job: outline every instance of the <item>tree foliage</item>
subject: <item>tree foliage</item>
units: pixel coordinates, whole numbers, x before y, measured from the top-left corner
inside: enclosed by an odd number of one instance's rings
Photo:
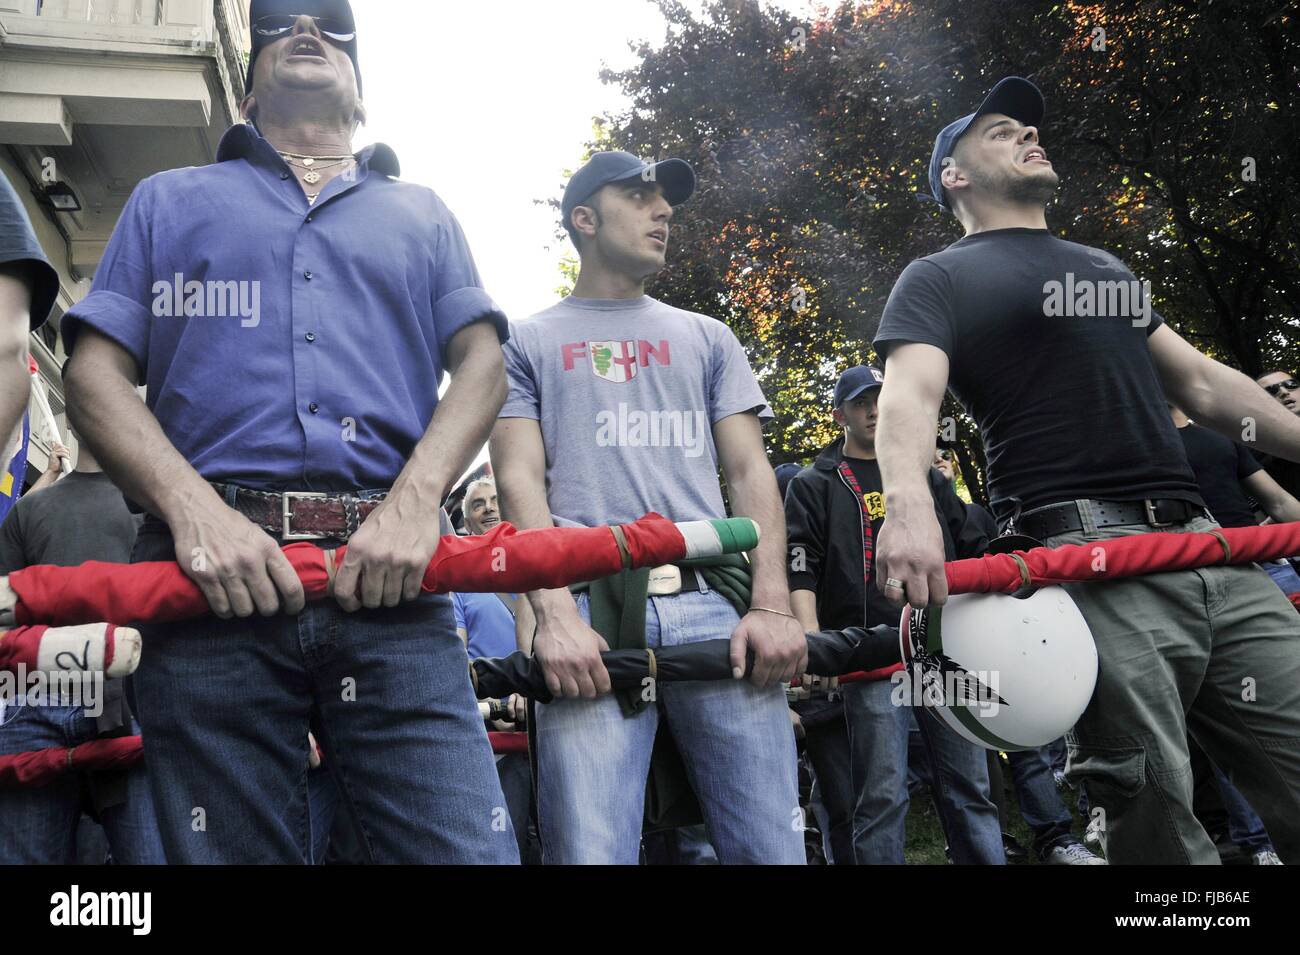
[[[960,237],[958,223],[937,206],[919,203],[934,137],[944,124],[969,111],[1002,75],[1027,75],[1043,88],[1049,107],[1041,136],[1064,183],[1047,216],[1053,229],[1073,240],[1109,249],[1152,285],[1155,308],[1204,351],[1249,373],[1300,364],[1300,242],[1294,217],[1300,142],[1300,64],[1294,7],[1277,1],[1123,3],[863,0],[842,3],[809,23],[751,0],[713,0],[696,13],[677,0],[656,0],[669,26],[664,42],[639,45],[634,67],[603,77],[626,91],[631,108],[601,121],[591,146],[690,159],[700,176],[697,193],[675,222],[670,264],[651,290],[660,299],[726,320],[745,346],[779,421],[767,433],[774,462],[807,459],[834,435],[828,407],[835,378],[844,367],[871,358],[870,340],[893,282],[908,262]],[[961,409],[950,401],[944,411],[957,419],[965,476],[973,496],[983,499],[983,454]]]

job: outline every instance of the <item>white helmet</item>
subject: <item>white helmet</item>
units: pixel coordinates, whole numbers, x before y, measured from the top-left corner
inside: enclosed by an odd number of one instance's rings
[[[1059,586],[1049,586],[1022,598],[998,594],[953,595],[944,606],[919,610],[905,606],[900,626],[900,644],[914,703],[921,704],[966,739],[987,749],[1009,751],[1032,749],[1052,742],[1072,728],[1091,700],[1097,677],[1097,653],[1088,625],[1071,597]]]

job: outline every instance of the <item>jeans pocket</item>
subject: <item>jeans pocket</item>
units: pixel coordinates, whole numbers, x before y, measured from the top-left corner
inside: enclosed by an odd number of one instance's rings
[[[1086,782],[1090,787],[1090,797],[1096,798],[1092,793],[1113,792],[1127,799],[1137,795],[1145,785],[1146,751],[1140,746],[1119,746],[1109,747],[1067,742],[1068,753],[1067,774],[1072,783]]]

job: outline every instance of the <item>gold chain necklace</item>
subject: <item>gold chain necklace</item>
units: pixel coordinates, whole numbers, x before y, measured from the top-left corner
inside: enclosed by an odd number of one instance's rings
[[[313,185],[320,181],[322,177],[318,169],[327,169],[354,160],[353,155],[339,156],[317,156],[280,152],[279,155],[292,167],[307,170],[302,179],[309,184]]]

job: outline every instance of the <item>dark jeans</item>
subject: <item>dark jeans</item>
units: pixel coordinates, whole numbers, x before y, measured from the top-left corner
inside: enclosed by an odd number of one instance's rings
[[[1046,747],[1031,750],[1010,752],[1008,756],[1021,814],[1033,833],[1033,847],[1041,859],[1058,843],[1073,841],[1071,832],[1072,818],[1060,795],[1054,780],[1049,751]]]
[[[853,844],[853,817],[856,801],[850,774],[850,754],[847,728],[842,715],[835,719],[805,727],[805,751],[812,766],[820,802],[826,817],[820,821],[823,835],[823,846],[828,863],[836,865],[854,865]]]
[[[80,774],[65,775],[46,786],[0,790],[0,864],[74,864],[78,858],[77,834],[82,818],[84,782]],[[102,809],[100,819],[114,863],[123,864],[163,864],[165,860],[144,764],[126,771],[126,801]],[[3,723],[0,727],[0,753],[11,754],[58,747],[71,747],[96,739],[95,723],[80,708],[61,706],[32,706],[23,704],[4,707]]]
[[[518,853],[485,731],[468,677],[468,657],[456,632],[450,600],[444,595],[426,595],[398,607],[345,614],[333,601],[310,605],[298,616],[220,620],[211,616],[178,624],[144,627],[146,648],[135,681],[138,716],[144,730],[155,802],[168,861],[175,863],[304,863],[313,858],[308,800],[307,733],[313,727],[342,800],[355,820],[366,861],[384,863],[518,863]],[[165,528],[147,524],[137,540],[133,561],[175,559],[172,541]]]
[[[911,706],[895,704],[892,679],[849,683],[843,689],[850,747],[853,787],[857,800],[854,822],[854,843],[857,865],[904,864],[905,824],[909,803],[907,784],[909,733],[914,712]],[[916,719],[931,778],[933,798],[955,863],[1005,865],[998,811],[990,799],[987,761],[983,750],[964,739],[935,716],[918,710]]]
[[[525,864],[541,864],[540,843],[532,820],[535,802],[529,757],[528,753],[507,753],[496,759],[496,768],[516,837],[521,860]]]

